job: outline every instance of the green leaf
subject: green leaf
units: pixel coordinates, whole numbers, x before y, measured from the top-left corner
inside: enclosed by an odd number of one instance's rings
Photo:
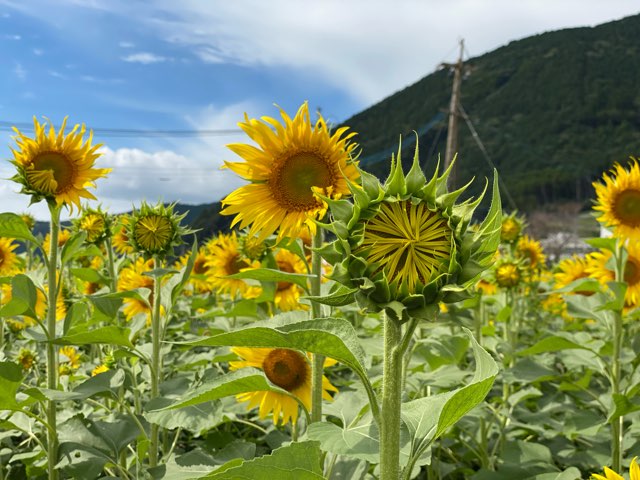
[[[0,410],[12,410],[18,407],[16,400],[16,394],[22,382],[23,376],[22,368],[18,364],[10,362],[0,362]]]
[[[134,347],[130,340],[131,329],[112,325],[102,327],[94,328],[92,324],[86,323],[85,324],[77,325],[73,327],[62,337],[55,339],[54,343],[64,345],[110,344],[124,346],[133,349]]]
[[[379,463],[380,459],[379,454],[379,431],[375,424],[360,425],[352,427],[342,428],[330,422],[316,422],[309,425],[307,434],[310,439],[320,442],[322,450],[335,454],[342,455],[374,463]]]
[[[609,301],[598,307],[598,311],[604,310],[608,310],[622,312],[625,306],[625,298],[628,287],[628,284],[625,282],[617,282],[613,281],[611,282],[607,282],[607,286],[608,286],[613,295],[613,300]]]
[[[355,294],[359,289],[352,289],[340,284],[335,291],[325,296],[307,296],[302,297],[325,305],[336,306],[343,306],[351,304],[355,301]]]
[[[498,372],[498,366],[491,356],[476,342],[472,334],[468,329],[464,329],[471,343],[476,364],[475,374],[468,385],[449,392],[419,399],[403,404],[402,409],[402,417],[415,439],[429,440],[423,443],[424,448],[440,436],[468,412],[483,401],[491,388]],[[422,451],[415,451],[413,455],[420,455]]]
[[[78,301],[80,302],[73,303],[67,312],[64,322],[63,333],[66,335],[69,330],[72,326],[77,325],[87,320],[89,308],[87,304],[83,301]]]
[[[610,412],[606,422],[611,423],[616,420],[622,416],[635,412],[640,411],[640,404],[636,403],[632,403],[630,399],[625,395],[613,393],[612,397],[613,401],[612,411]]]
[[[274,269],[262,268],[250,269],[231,275],[226,276],[225,278],[236,279],[251,279],[266,282],[287,282],[296,284],[304,289],[308,289],[308,281],[313,276],[303,274],[289,273]]]
[[[12,292],[10,300],[0,310],[0,317],[10,317],[18,315],[25,315],[33,318],[37,318],[35,311],[35,306],[37,302],[37,289],[33,282],[27,275],[21,274],[17,274],[12,278],[11,283]]]
[[[300,480],[324,480],[321,465],[321,453],[318,442],[305,441],[301,442],[295,442],[275,450],[270,454],[244,462],[240,465],[227,468],[223,465],[219,470],[212,473],[203,478],[214,480],[238,480],[242,479],[261,480]]]
[[[532,346],[519,352],[518,355],[525,356],[533,355],[543,353],[554,352],[571,349],[578,349],[587,350],[597,354],[594,350],[586,346],[582,343],[577,343],[564,337],[558,336],[550,336],[552,337],[547,337],[539,341]]]
[[[170,430],[181,428],[192,433],[197,437],[214,428],[222,422],[223,418],[223,412],[220,402],[214,401],[186,407],[175,410],[162,410],[172,404],[174,400],[164,397],[157,397],[146,404],[147,411],[143,416],[151,423],[156,424],[163,428]]]
[[[125,374],[123,370],[109,370],[88,379],[69,392],[40,388],[32,388],[25,390],[25,393],[39,400],[52,400],[60,402],[65,401],[82,400],[96,396],[107,394],[114,399],[118,397],[120,387],[124,384]]]
[[[60,255],[60,260],[62,265],[66,264],[72,259],[80,255],[80,253],[87,236],[86,231],[79,231],[72,235],[65,243],[62,248]]]
[[[177,284],[173,286],[170,297],[171,299],[171,306],[175,305],[177,299],[186,285],[193,270],[194,265],[198,254],[198,249],[197,238],[194,234],[194,241],[191,248],[191,252],[184,268]]]
[[[0,237],[11,238],[29,241],[39,246],[41,246],[40,242],[34,236],[23,220],[19,215],[12,213],[0,213]]]
[[[95,283],[99,283],[106,284],[108,279],[102,275],[99,271],[93,268],[71,268],[70,270],[71,274],[83,281]]]

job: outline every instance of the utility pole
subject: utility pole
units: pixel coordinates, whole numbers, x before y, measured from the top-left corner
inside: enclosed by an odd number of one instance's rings
[[[457,63],[453,64],[445,63],[441,64],[442,67],[451,68],[454,70],[454,74],[451,98],[448,114],[448,125],[446,146],[445,159],[445,170],[449,167],[458,148],[458,125],[461,83],[464,66],[463,60],[464,48],[464,39],[460,39],[460,50]],[[449,186],[453,188],[456,184],[456,170],[455,166],[449,178]]]

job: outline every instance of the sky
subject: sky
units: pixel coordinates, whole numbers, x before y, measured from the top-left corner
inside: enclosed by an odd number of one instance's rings
[[[202,204],[219,200],[243,183],[230,170],[220,170],[224,160],[238,160],[225,144],[251,142],[236,126],[246,115],[279,117],[276,105],[293,115],[305,100],[312,111],[320,110],[326,120],[337,124],[433,72],[441,62],[455,62],[459,40],[464,37],[467,57],[473,58],[515,40],[548,31],[572,27],[593,26],[640,12],[640,5],[634,0],[389,0],[318,0],[311,2],[288,0],[0,0],[0,61],[5,71],[0,77],[0,212],[29,212],[41,221],[49,218],[45,203],[28,206],[29,200],[9,178],[15,174],[10,147],[15,146],[11,125],[30,135],[34,118],[49,118],[57,127],[66,115],[70,125],[84,123],[94,131],[94,142],[104,144],[95,166],[114,168],[106,179],[97,180],[96,201],[113,213],[128,211],[143,200]]]

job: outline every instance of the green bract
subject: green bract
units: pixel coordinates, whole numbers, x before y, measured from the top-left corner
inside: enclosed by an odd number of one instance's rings
[[[432,178],[428,182],[421,169],[416,148],[412,166],[406,177],[402,171],[401,152],[391,159],[391,174],[383,186],[376,177],[361,171],[360,184],[349,184],[354,201],[323,199],[329,204],[334,222],[323,226],[336,234],[337,240],[321,250],[325,259],[336,265],[331,278],[345,286],[334,289],[331,295],[317,300],[333,305],[345,304],[355,299],[361,307],[374,311],[384,310],[394,319],[403,322],[411,318],[432,318],[439,302],[455,302],[467,297],[467,291],[490,264],[500,241],[501,206],[496,173],[494,172],[492,203],[488,214],[480,225],[470,229],[469,225],[474,211],[484,196],[454,204],[469,185],[449,193],[447,181],[452,166],[439,176],[439,164]]]
[[[186,216],[186,212],[182,214],[177,214],[173,211],[175,204],[166,205],[159,203],[152,207],[143,201],[139,209],[134,209],[126,226],[127,237],[130,244],[135,251],[143,253],[146,257],[155,256],[163,257],[173,253],[173,248],[183,243],[182,236],[194,232],[180,225],[180,221]]]

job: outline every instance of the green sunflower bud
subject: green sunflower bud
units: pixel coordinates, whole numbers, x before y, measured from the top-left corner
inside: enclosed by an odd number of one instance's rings
[[[101,206],[95,209],[84,207],[82,211],[82,216],[79,218],[73,221],[75,231],[83,231],[87,233],[86,242],[93,244],[101,244],[106,238],[111,236],[112,220],[112,216],[101,210]]]
[[[152,207],[143,201],[138,210],[134,209],[126,226],[126,235],[131,246],[135,251],[143,253],[145,257],[158,256],[163,257],[173,254],[173,248],[182,244],[182,236],[194,232],[180,225],[180,221],[185,217],[186,213],[180,215],[173,212],[176,203],[164,206],[161,202]]]
[[[480,226],[472,231],[468,228],[472,215],[487,190],[476,200],[470,199],[458,204],[454,203],[469,185],[449,193],[446,183],[452,167],[439,176],[439,164],[431,180],[427,180],[420,168],[417,145],[412,166],[406,177],[402,171],[401,152],[391,159],[391,174],[383,186],[376,177],[361,171],[360,185],[350,184],[353,201],[323,198],[330,207],[334,223],[322,225],[335,233],[338,239],[320,251],[329,262],[337,263],[331,278],[346,286],[338,288],[326,299],[326,303],[336,304],[336,299],[340,298],[341,303],[355,299],[361,307],[374,311],[385,310],[390,317],[402,322],[412,318],[433,318],[440,302],[453,303],[469,296],[467,292],[490,264],[500,241],[501,206],[496,173],[494,177],[492,202],[489,212]]]

